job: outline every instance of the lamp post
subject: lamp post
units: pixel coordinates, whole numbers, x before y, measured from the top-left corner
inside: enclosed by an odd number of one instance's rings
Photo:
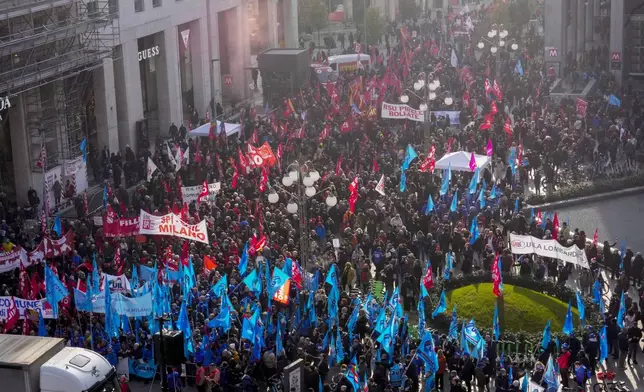
[[[453,99],[448,90],[440,93],[435,92],[442,86],[438,78],[430,82],[426,81],[433,78],[433,73],[425,77],[424,72],[419,75],[419,80],[414,83],[413,88],[417,93],[407,88],[399,98],[401,103],[407,104],[410,98],[409,93],[420,100],[419,110],[425,112],[424,120],[425,138],[427,139],[429,135],[429,117],[430,119],[429,103],[435,101],[445,95],[443,102],[444,106],[451,106],[453,103]],[[425,95],[423,97],[419,95],[419,94]]]
[[[292,214],[299,213],[300,235],[299,242],[301,263],[303,268],[307,269],[310,257],[309,232],[307,228],[308,224],[308,206],[307,202],[312,198],[328,190],[332,190],[331,186],[318,191],[314,185],[320,178],[319,173],[306,162],[300,166],[299,162],[295,161],[286,168],[287,173],[283,176],[282,181],[283,186],[275,185],[278,190],[287,194],[290,198],[286,208],[288,213]],[[331,207],[336,205],[338,200],[333,192],[329,192],[325,200],[326,206]],[[268,198],[269,203],[274,204],[279,201],[279,195],[271,186]],[[295,192],[290,192],[285,188],[296,187]]]
[[[161,392],[168,392],[167,373],[166,371],[165,356],[163,333],[163,326],[164,322],[169,321],[167,314],[162,314],[156,319],[159,324],[159,357],[159,362],[161,378]]]
[[[509,32],[504,28],[502,23],[498,26],[494,23],[491,29],[487,34],[488,39],[482,36],[476,47],[480,50],[484,50],[486,41],[490,46],[490,51],[495,57],[495,78],[499,72],[499,65],[500,53],[499,48],[504,48],[509,52],[513,52],[519,49],[515,39],[508,39]]]

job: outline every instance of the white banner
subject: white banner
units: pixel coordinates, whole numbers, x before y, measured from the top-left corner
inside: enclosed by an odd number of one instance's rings
[[[83,160],[82,156],[80,156],[72,160],[65,160],[64,163],[64,169],[63,171],[65,176],[71,176],[75,174],[80,170],[83,165]]]
[[[381,117],[391,119],[407,119],[418,122],[423,122],[425,117],[425,112],[418,110],[412,108],[407,105],[403,104],[391,104],[383,102],[382,104]]]
[[[118,293],[111,294],[112,305],[112,309],[120,316],[124,315],[128,317],[148,317],[152,312],[152,294],[150,292],[138,297],[127,297]],[[103,314],[105,313],[105,290],[91,298],[91,307],[87,296],[83,297],[82,293],[75,291],[77,306],[78,309],[84,311],[90,311]]]
[[[181,31],[181,36],[186,50],[189,50],[189,41],[190,29],[186,29],[186,30]]]
[[[182,238],[207,244],[209,240],[207,232],[207,228],[205,219],[195,225],[190,225],[182,221],[178,215],[170,214],[159,216],[155,216],[141,210],[140,215],[140,227],[139,234],[144,235],[163,235],[176,236]]]
[[[438,119],[444,117],[448,119],[449,119],[449,124],[452,125],[456,125],[460,124],[460,111],[432,111],[431,113]]]
[[[575,264],[585,268],[589,268],[589,264],[585,252],[582,250],[578,249],[576,245],[569,247],[562,246],[555,240],[545,240],[530,236],[517,235],[510,232],[510,241],[511,249],[513,254],[530,254],[534,253],[544,257],[555,258],[565,262]]]
[[[130,283],[126,276],[122,275],[116,276],[103,273],[102,272],[100,286],[100,290],[103,290],[105,278],[109,283],[110,287],[110,291],[114,293],[131,293],[131,288]]]
[[[16,306],[18,309],[20,318],[24,318],[24,311],[27,309],[32,309],[42,314],[44,318],[53,318],[52,312],[46,312],[44,304],[45,300],[40,299],[36,300],[30,300],[22,299],[17,297],[13,297],[15,301]],[[0,320],[5,320],[7,316],[7,312],[11,305],[11,296],[0,296]]]
[[[183,202],[190,204],[192,201],[196,201],[200,193],[201,193],[202,185],[197,185],[199,186],[183,187],[181,189]],[[208,200],[214,200],[215,195],[218,194],[221,188],[221,183],[219,182],[208,184],[209,192]]]

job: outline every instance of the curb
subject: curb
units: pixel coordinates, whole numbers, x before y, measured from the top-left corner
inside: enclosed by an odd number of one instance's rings
[[[600,201],[611,198],[621,197],[639,193],[644,193],[644,186],[638,186],[640,187],[628,188],[613,192],[602,193],[594,195],[587,196],[565,200],[537,205],[527,205],[524,209],[537,208],[543,210],[547,210],[559,208]]]

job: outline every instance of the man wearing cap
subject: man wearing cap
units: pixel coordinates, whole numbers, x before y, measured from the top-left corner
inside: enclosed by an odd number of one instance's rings
[[[557,360],[562,380],[562,385],[564,388],[568,388],[569,376],[569,369],[571,358],[571,354],[569,350],[569,345],[566,343],[564,343],[561,348],[561,353]]]

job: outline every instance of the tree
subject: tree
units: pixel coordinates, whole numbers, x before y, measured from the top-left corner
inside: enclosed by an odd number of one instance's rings
[[[381,38],[385,31],[386,27],[386,23],[384,19],[377,8],[368,8],[367,13],[366,21],[367,27],[367,44],[373,45],[378,44],[379,39]]]
[[[399,5],[399,19],[403,21],[407,20],[416,19],[421,15],[421,11],[420,7],[416,4],[415,0],[400,0]]]
[[[328,23],[328,12],[325,4],[320,0],[300,0],[298,16],[298,20],[300,27],[300,31],[318,31],[318,45],[320,45],[320,30],[324,28]]]

